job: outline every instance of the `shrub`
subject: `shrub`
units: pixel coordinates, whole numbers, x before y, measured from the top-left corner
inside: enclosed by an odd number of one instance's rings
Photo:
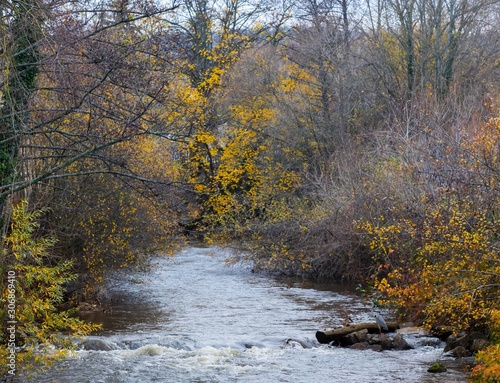
[[[49,364],[54,360],[64,356],[73,345],[72,339],[61,334],[84,335],[96,330],[99,326],[87,323],[74,316],[72,310],[59,310],[58,305],[62,303],[64,298],[64,284],[75,279],[76,275],[72,273],[72,261],[56,259],[48,252],[55,241],[51,238],[41,238],[36,236],[36,231],[39,226],[37,221],[43,213],[42,209],[31,213],[27,209],[27,202],[23,201],[14,207],[9,234],[4,239],[4,245],[1,251],[3,273],[15,278],[1,278],[2,306],[0,316],[4,327],[1,342],[9,347],[2,347],[2,360],[6,360],[8,349],[16,348],[16,369],[25,369],[36,364]],[[12,331],[6,331],[8,325],[15,325],[15,339],[7,337]],[[6,373],[6,366],[2,365],[2,374]],[[6,303],[15,303],[15,309]],[[44,349],[51,349],[51,352],[40,352]]]
[[[498,308],[497,298],[500,292],[500,264],[498,258],[498,234],[500,230],[499,208],[500,204],[500,145],[500,119],[494,118],[478,127],[469,127],[460,134],[461,139],[457,141],[455,136],[443,134],[439,137],[432,136],[424,142],[415,142],[406,149],[401,171],[412,176],[414,192],[410,194],[390,195],[393,201],[385,216],[378,219],[365,219],[358,222],[358,228],[368,235],[367,242],[378,268],[373,277],[374,286],[385,295],[388,303],[394,305],[401,315],[428,325],[449,324],[460,330],[490,327],[490,313]]]

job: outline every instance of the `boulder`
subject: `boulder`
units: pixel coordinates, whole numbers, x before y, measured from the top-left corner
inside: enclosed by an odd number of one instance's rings
[[[454,343],[453,345],[453,349],[455,349],[457,347],[462,347],[466,349],[468,349],[472,343],[472,340],[470,335],[468,334],[457,338]]]
[[[379,344],[386,343],[386,344],[390,342],[390,337],[385,334],[368,334],[367,336],[367,340],[369,344]]]
[[[367,340],[370,345],[379,345],[385,350],[390,350],[394,349],[399,350],[407,350],[412,348],[405,340],[402,334],[396,334],[395,336],[391,336],[386,334],[367,334]]]
[[[473,333],[461,336],[457,338],[453,335],[449,336],[446,342],[445,352],[451,351],[451,355],[458,357],[459,354],[462,354],[462,349],[464,349],[468,352],[464,356],[470,356],[470,354],[478,351],[485,348],[489,343],[486,336],[480,332],[473,332]]]
[[[392,340],[392,349],[401,350],[407,350],[412,349],[412,345],[411,347],[406,340],[405,340],[401,334],[397,334]]]
[[[456,343],[457,337],[453,334],[449,336],[448,337],[446,340],[446,344],[444,349],[444,353],[445,352],[451,351],[455,346],[456,348]]]
[[[462,347],[468,350],[472,343],[472,341],[471,337],[468,333],[467,335],[463,335],[459,337],[455,337],[454,335],[449,336],[447,340],[446,341],[446,345],[444,351],[447,352],[452,350],[456,348],[457,347]]]
[[[473,353],[486,349],[490,344],[490,343],[488,340],[484,339],[474,339],[471,346],[469,350]]]
[[[461,346],[457,346],[451,350],[451,354],[452,356],[457,358],[466,357],[470,356],[471,354],[465,347]]]
[[[350,346],[359,343],[364,342],[368,339],[367,338],[368,331],[365,329],[347,335],[343,338],[339,340],[340,345],[344,347]]]

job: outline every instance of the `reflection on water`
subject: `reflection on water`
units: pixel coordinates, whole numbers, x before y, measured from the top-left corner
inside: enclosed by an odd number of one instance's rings
[[[137,291],[122,290],[121,287],[115,286],[103,302],[102,308],[95,311],[81,312],[80,317],[88,321],[102,324],[103,329],[101,335],[118,332],[129,332],[135,329],[145,330],[157,330],[161,328],[161,323],[168,320],[169,313],[159,310],[156,304],[145,297],[143,292]],[[127,281],[120,286],[128,286]],[[131,283],[139,283],[135,281]]]
[[[381,382],[464,382],[466,376],[464,367],[451,360],[443,360],[451,368],[444,374],[433,375],[426,372],[430,364],[442,358],[442,347],[424,346],[418,338],[408,339],[417,347],[413,350],[374,352],[334,348],[318,344],[315,339],[315,330],[336,327],[344,322],[343,308],[347,308],[354,322],[370,321],[370,311],[356,294],[351,286],[320,284],[288,278],[273,279],[263,275],[253,274],[243,266],[224,267],[225,252],[214,248],[186,248],[173,258],[158,259],[158,265],[152,273],[121,274],[109,281],[106,300],[106,312],[94,313],[92,319],[104,325],[103,332],[90,338],[105,342],[112,351],[79,351],[74,358],[66,360],[45,374],[37,377],[36,382],[76,383],[81,382],[239,382],[350,382],[354,383]]]

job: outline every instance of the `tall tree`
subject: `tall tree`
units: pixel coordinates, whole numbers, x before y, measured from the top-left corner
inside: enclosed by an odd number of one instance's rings
[[[279,14],[269,22],[270,7],[260,2],[229,0],[221,2],[205,0],[186,0],[179,9],[178,18],[172,24],[172,33],[178,37],[175,49],[178,54],[176,64],[178,71],[186,77],[191,87],[190,91],[192,100],[199,103],[196,114],[192,116],[189,132],[184,149],[187,153],[187,167],[202,205],[211,198],[209,190],[213,190],[217,182],[218,172],[221,166],[220,155],[223,146],[227,144],[226,128],[232,113],[221,107],[221,95],[224,79],[239,60],[242,54],[253,46],[266,43],[266,38],[273,44],[278,38],[279,30],[287,17]]]
[[[317,152],[323,161],[329,157],[346,144],[352,134],[356,132],[357,116],[360,107],[359,68],[355,46],[360,34],[357,26],[357,20],[353,15],[352,2],[335,0],[327,1],[310,0],[303,3],[304,7],[300,12],[300,21],[294,27],[292,32],[284,42],[286,57],[308,75],[308,79],[302,76],[301,82],[308,82],[309,89],[316,94],[311,96],[307,105],[301,105],[302,111],[296,110],[295,113],[306,114],[309,121],[303,128],[311,134],[311,140],[316,142]]]

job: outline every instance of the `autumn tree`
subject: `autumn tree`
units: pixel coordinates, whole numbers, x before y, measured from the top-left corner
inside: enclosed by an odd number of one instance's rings
[[[230,205],[215,207],[213,201],[223,194],[230,199],[245,191],[250,186],[241,181],[257,176],[251,174],[256,155],[255,148],[259,147],[264,138],[257,132],[253,130],[252,117],[243,115],[247,112],[251,114],[251,110],[236,112],[236,108],[226,104],[225,77],[231,76],[232,70],[243,54],[256,45],[265,44],[267,37],[275,39],[282,22],[261,22],[270,8],[259,3],[230,1],[220,3],[201,0],[183,2],[176,17],[172,21],[168,33],[172,38],[172,49],[175,54],[174,66],[178,75],[178,90],[181,98],[184,93],[188,112],[181,121],[185,128],[186,136],[178,145],[179,157],[184,159],[184,166],[196,193],[199,209],[197,214],[193,214],[193,222],[220,209],[227,209]],[[236,127],[234,123],[236,119],[244,119]],[[231,180],[228,176],[240,174]],[[231,185],[225,185],[229,181]]]

